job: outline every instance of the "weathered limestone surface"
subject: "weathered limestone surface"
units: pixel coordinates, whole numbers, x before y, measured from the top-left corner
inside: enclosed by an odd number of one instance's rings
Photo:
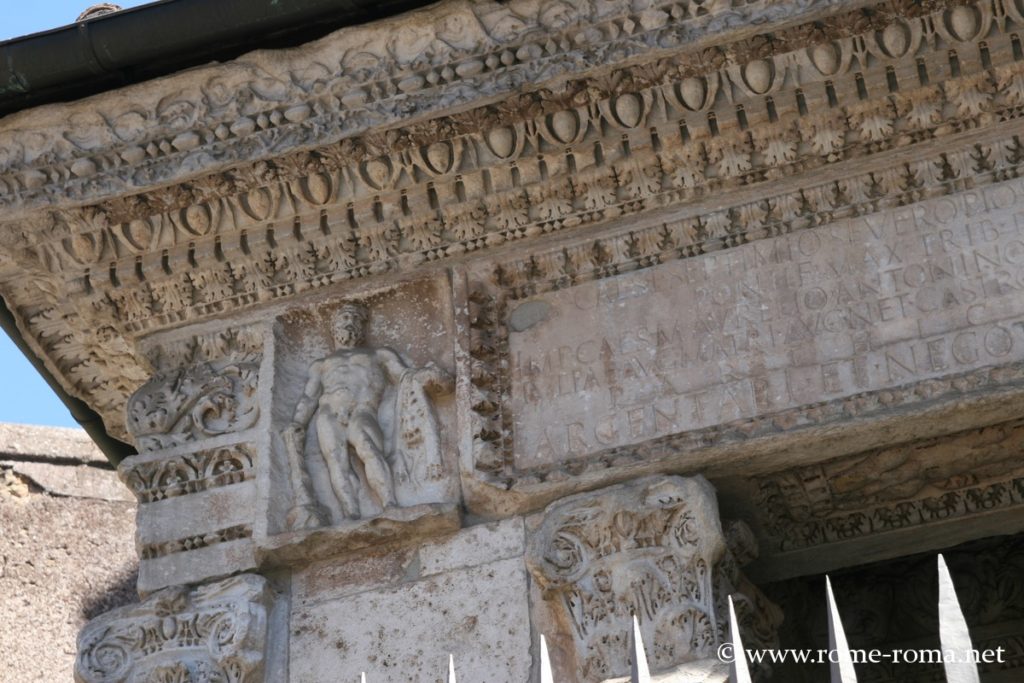
[[[226,615],[272,610],[291,628],[255,632],[242,666],[246,678],[305,681],[375,672],[376,680],[432,680],[455,651],[463,678],[524,682],[536,676],[537,635],[547,632],[562,676],[596,682],[625,674],[629,613],[638,613],[656,670],[668,676],[721,676],[707,660],[724,635],[723,596],[741,594],[739,619],[751,642],[772,643],[779,615],[742,570],[761,552],[749,575],[776,578],[926,549],[1024,525],[1017,447],[1024,379],[1024,4],[1015,0],[478,2],[450,1],[278,54],[262,52],[63,107],[29,112],[0,121],[0,288],[28,341],[70,391],[99,410],[109,430],[139,447],[119,472],[139,501],[140,589],[150,602],[110,619],[119,630],[167,611],[200,610],[224,589]],[[223,665],[202,648],[179,662],[138,659],[135,672],[197,676],[200,664]],[[87,628],[80,675],[117,680],[89,650],[105,626]],[[263,581],[273,578],[286,594],[271,607]],[[269,674],[261,652],[282,655]]]
[[[291,682],[316,683],[329,671],[340,680],[356,680],[364,670],[369,680],[415,682],[440,678],[447,665],[447,654],[454,654],[460,680],[508,682],[529,680],[532,665],[530,619],[526,598],[529,583],[523,558],[524,536],[522,519],[512,519],[490,525],[475,527],[419,548],[401,548],[370,551],[344,561],[326,561],[295,573],[291,627]]]

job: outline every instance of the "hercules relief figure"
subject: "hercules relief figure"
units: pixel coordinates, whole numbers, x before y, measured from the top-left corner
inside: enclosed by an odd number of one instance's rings
[[[365,515],[360,504],[360,488],[363,484],[382,510],[397,506],[396,481],[410,482],[415,486],[427,479],[442,477],[442,463],[436,418],[427,393],[448,393],[453,382],[447,373],[430,363],[425,368],[410,368],[398,353],[392,349],[363,347],[367,312],[363,305],[346,303],[337,315],[334,328],[336,351],[311,363],[307,383],[295,409],[291,425],[283,430],[282,435],[291,460],[293,488],[304,488],[301,476],[296,477],[296,468],[303,467],[303,453],[308,425],[313,425],[317,442],[337,503],[344,518],[357,519]],[[299,518],[303,511],[294,509],[288,522],[293,526],[310,526],[310,520]],[[296,490],[296,508],[309,507],[308,492]],[[354,466],[361,465],[361,476]]]

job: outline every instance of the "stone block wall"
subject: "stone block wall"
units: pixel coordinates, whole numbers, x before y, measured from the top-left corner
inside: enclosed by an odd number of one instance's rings
[[[433,680],[444,672],[449,654],[453,654],[464,680],[528,680],[532,663],[530,621],[527,599],[528,579],[524,562],[524,523],[520,517],[473,527],[419,546],[385,547],[311,564],[292,575],[291,682],[313,683],[321,680],[324,671],[338,672],[338,680],[357,680],[361,671],[368,669],[377,680],[391,669],[399,679]],[[366,615],[366,619],[353,619],[353,615]]]
[[[134,536],[136,504],[111,467],[82,430],[0,424],[0,615],[0,680],[15,683],[52,683],[71,680],[78,631],[90,619],[113,608],[136,600],[137,563]]]

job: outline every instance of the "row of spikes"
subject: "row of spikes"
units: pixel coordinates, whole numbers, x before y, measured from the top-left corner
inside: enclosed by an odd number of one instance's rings
[[[978,668],[974,656],[969,656],[974,650],[964,616],[950,575],[943,557],[938,555],[939,589],[939,634],[942,651],[964,654],[954,658],[943,658],[947,683],[980,683]],[[830,665],[830,683],[857,683],[854,661],[840,618],[830,579],[826,575],[826,583],[829,635]],[[730,638],[735,656],[730,664],[729,683],[753,683],[740,633],[732,596],[729,596]],[[653,683],[649,668],[638,620],[633,616],[632,644],[631,683]],[[540,683],[555,683],[545,637],[540,635]],[[454,657],[450,654],[448,683],[456,683]],[[363,672],[360,683],[366,683],[366,676]]]

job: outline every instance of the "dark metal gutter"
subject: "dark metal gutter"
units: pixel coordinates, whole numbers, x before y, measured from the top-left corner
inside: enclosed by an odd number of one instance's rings
[[[213,61],[229,60],[253,49],[290,47],[311,41],[341,27],[367,22],[429,4],[423,0],[165,0],[100,16],[60,28],[0,42],[0,116],[45,103],[68,101]]]
[[[228,60],[255,49],[291,47],[314,40],[340,28],[398,14],[430,3],[423,0],[165,0],[100,16],[60,28],[0,42],[0,116],[48,103],[76,100],[96,93],[155,78],[212,61]],[[109,435],[99,415],[81,400],[67,393],[25,341],[6,302],[0,296],[0,329],[7,333],[106,456],[115,464],[136,451],[133,447]]]

